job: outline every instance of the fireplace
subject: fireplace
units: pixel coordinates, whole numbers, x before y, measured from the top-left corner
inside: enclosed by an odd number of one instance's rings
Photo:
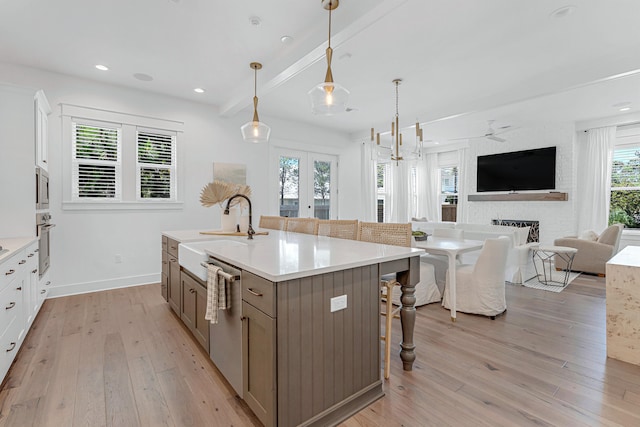
[[[539,221],[525,220],[516,220],[492,219],[492,225],[499,225],[517,227],[521,227],[519,228],[530,226],[529,234],[527,239],[527,243],[534,242],[539,242]]]

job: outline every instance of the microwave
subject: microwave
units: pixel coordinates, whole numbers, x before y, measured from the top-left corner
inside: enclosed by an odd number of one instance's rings
[[[49,178],[47,172],[40,168],[36,166],[36,210],[44,210],[49,209]]]

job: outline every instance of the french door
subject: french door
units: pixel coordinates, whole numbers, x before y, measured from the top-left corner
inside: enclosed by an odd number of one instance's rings
[[[271,211],[287,217],[313,217],[321,219],[337,219],[337,156],[279,148],[274,150],[272,157],[272,163],[274,172],[273,180],[278,184],[270,186],[276,190],[271,192],[272,196]]]

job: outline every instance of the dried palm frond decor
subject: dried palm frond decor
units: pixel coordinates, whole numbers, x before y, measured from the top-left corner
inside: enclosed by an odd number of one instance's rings
[[[250,198],[251,190],[248,185],[232,183],[220,180],[215,180],[208,184],[201,190],[200,201],[203,206],[208,207],[218,204],[222,210],[226,208],[226,203],[232,196],[240,194]],[[232,209],[230,213],[221,215],[221,222],[222,230],[229,232],[235,231],[238,224],[237,219],[238,214],[237,209]],[[237,197],[231,201],[230,207],[243,206],[248,204],[245,199],[241,197]],[[248,226],[248,217],[241,217],[240,228],[245,230]],[[244,226],[244,222],[246,222],[247,226]],[[247,221],[241,221],[246,218]]]
[[[225,181],[215,180],[208,184],[201,190],[200,201],[203,206],[208,207],[218,204],[221,208],[225,208],[224,203],[231,197],[236,194],[241,194],[249,197],[251,194],[251,188],[247,185],[230,183]],[[239,203],[247,203],[243,198],[237,198],[232,201],[231,206],[235,206]]]

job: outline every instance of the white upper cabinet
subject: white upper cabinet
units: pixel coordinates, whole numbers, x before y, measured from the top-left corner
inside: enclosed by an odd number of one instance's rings
[[[36,155],[36,165],[48,172],[48,165],[49,161],[48,154],[48,116],[51,112],[50,106],[43,91],[41,90],[35,94],[35,133]]]

